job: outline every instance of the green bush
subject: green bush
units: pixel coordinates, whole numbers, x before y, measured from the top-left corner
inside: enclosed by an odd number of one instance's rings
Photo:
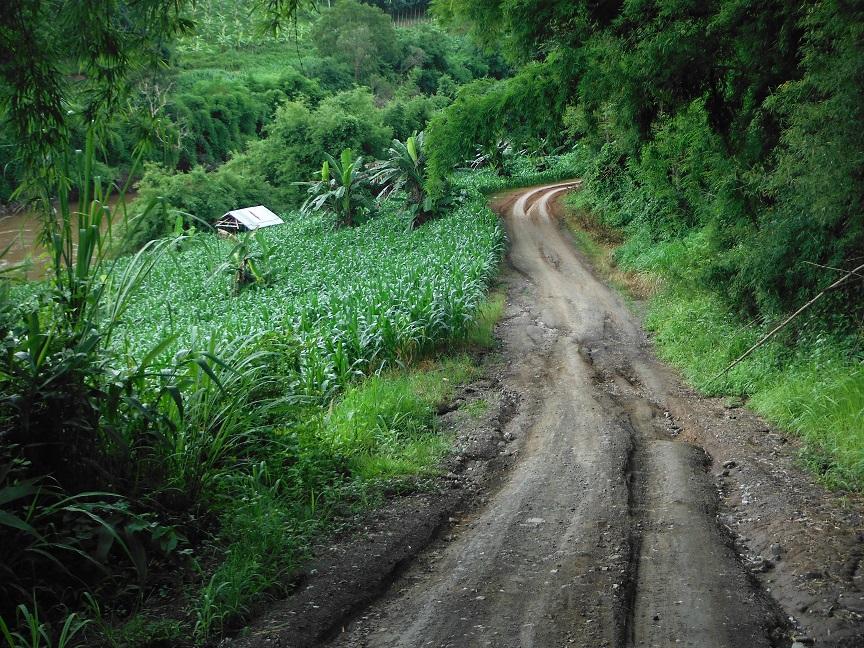
[[[396,98],[384,107],[382,118],[384,124],[392,129],[394,137],[403,141],[415,133],[422,131],[435,114],[450,103],[450,98],[443,95],[428,96],[424,95],[419,95],[409,98]]]
[[[164,167],[154,164],[147,165],[143,177],[138,185],[138,197],[130,211],[122,246],[125,250],[134,251],[147,242],[165,236],[173,230],[179,213],[186,228],[206,229],[208,225],[212,225],[226,212],[238,208],[262,204],[278,211],[285,205],[273,200],[277,193],[251,166],[246,157],[241,155],[209,173],[202,166],[196,166],[187,173],[167,171]]]
[[[365,157],[377,157],[392,139],[392,131],[384,122],[382,112],[376,108],[371,94],[368,90],[359,88],[329,97],[313,109],[304,103],[287,102],[278,109],[274,119],[266,129],[267,138],[253,144],[248,151],[248,164],[256,171],[262,173],[266,181],[277,188],[278,203],[299,206],[304,196],[304,190],[293,183],[310,180],[320,169],[323,152],[349,149]]]

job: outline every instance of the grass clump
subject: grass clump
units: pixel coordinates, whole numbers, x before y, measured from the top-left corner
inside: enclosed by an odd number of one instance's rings
[[[616,258],[616,252],[624,241],[619,231],[605,225],[598,219],[582,203],[582,192],[574,192],[566,195],[564,202],[565,207],[564,222],[576,246],[588,259],[594,269],[626,298],[647,299],[659,290],[659,275],[643,272],[625,271],[620,268]]]
[[[489,408],[489,403],[484,399],[479,399],[468,403],[461,408],[463,412],[474,418],[481,418]]]
[[[761,338],[762,328],[742,323],[716,295],[703,291],[668,290],[657,296],[650,305],[645,325],[654,332],[660,356],[681,368],[689,382],[708,394],[738,396],[746,399],[749,407],[778,425],[800,436],[804,442],[802,457],[806,465],[830,487],[860,490],[864,487],[864,377],[860,355],[847,346],[848,342],[834,338],[800,336],[793,346],[781,341],[770,341],[720,378],[713,378]]]
[[[363,479],[377,479],[413,475],[426,475],[435,473],[437,461],[449,447],[449,440],[438,433],[435,409],[451,395],[454,387],[471,379],[478,373],[468,356],[461,355],[432,364],[426,364],[413,371],[399,370],[373,377],[349,389],[334,403],[323,421],[321,435],[324,444],[347,457],[352,472]]]
[[[492,348],[495,344],[494,328],[503,316],[506,304],[506,294],[498,290],[489,295],[485,302],[479,305],[472,324],[465,333],[465,340],[467,344],[483,348]]]
[[[784,427],[800,435],[806,443],[802,458],[811,470],[821,475],[828,484],[839,488],[860,490],[864,485],[864,372],[860,363],[856,364],[848,357],[842,357],[832,352],[826,358],[799,358],[751,398],[750,405]]]
[[[436,421],[436,407],[450,397],[457,386],[476,377],[478,370],[469,356],[462,354],[408,368],[396,368],[352,384],[329,405],[306,409],[298,418],[302,423],[281,430],[271,439],[270,452],[246,473],[228,472],[219,477],[217,505],[221,510],[221,537],[229,541],[219,552],[218,565],[195,598],[195,637],[200,641],[225,632],[251,613],[255,605],[268,594],[284,593],[289,575],[307,555],[311,540],[336,519],[378,504],[391,482],[435,475],[438,462],[449,447],[449,438],[441,434]]]

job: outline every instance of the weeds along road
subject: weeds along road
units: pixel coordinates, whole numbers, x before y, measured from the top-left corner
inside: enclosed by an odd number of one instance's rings
[[[519,411],[506,428],[520,441],[520,459],[489,500],[436,555],[409,569],[385,597],[349,626],[331,644],[340,647],[562,647],[689,646],[703,648],[759,647],[785,644],[778,639],[783,622],[778,607],[752,583],[716,522],[716,492],[706,469],[707,457],[700,448],[673,439],[659,404],[680,398],[673,376],[651,355],[645,334],[619,296],[593,277],[549,212],[551,199],[579,184],[574,182],[518,191],[499,198],[494,205],[506,220],[511,240],[508,313],[501,327],[504,351],[510,362],[505,381],[522,395]]]

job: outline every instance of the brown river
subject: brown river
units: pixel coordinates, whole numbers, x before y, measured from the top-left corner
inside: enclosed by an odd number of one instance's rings
[[[25,209],[17,212],[0,212],[0,252],[10,246],[0,261],[0,268],[24,263],[29,260],[31,264],[26,269],[26,278],[31,279],[39,279],[44,277],[49,262],[45,248],[37,243],[42,226],[40,214],[34,210]],[[116,223],[122,220],[122,211],[111,209],[111,222]],[[109,203],[112,208],[118,204],[119,198],[115,196]],[[126,195],[127,205],[134,199],[134,195],[130,193]],[[77,203],[73,203],[69,206],[74,213],[79,208]],[[103,222],[103,232],[108,230],[110,220]],[[75,245],[77,249],[77,233],[74,233]]]

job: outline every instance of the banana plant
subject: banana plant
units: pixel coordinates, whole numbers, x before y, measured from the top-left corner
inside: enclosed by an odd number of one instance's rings
[[[244,288],[251,285],[264,285],[269,281],[271,273],[267,268],[275,253],[273,246],[269,244],[261,232],[257,231],[252,234],[247,232],[240,235],[236,243],[229,253],[225,261],[217,267],[214,273],[227,272],[233,276],[232,287],[233,295],[239,295]],[[253,240],[257,245],[253,245]]]
[[[326,153],[318,181],[297,184],[307,185],[309,196],[301,208],[302,212],[307,214],[313,211],[329,210],[335,214],[342,225],[349,227],[353,226],[357,214],[364,202],[360,190],[366,179],[363,169],[363,157],[355,157],[352,149],[344,149],[338,161]]]
[[[424,132],[409,137],[404,143],[395,138],[388,150],[389,157],[375,164],[370,181],[384,188],[378,196],[382,200],[403,189],[407,191],[414,214],[412,223],[416,228],[431,216],[433,207],[432,201],[425,191],[424,181],[426,160],[424,143],[425,139]]]
[[[511,141],[503,139],[496,140],[498,141],[487,143],[486,145],[477,147],[477,154],[468,164],[473,171],[488,166],[490,166],[498,172],[506,176],[510,175],[508,168],[508,162],[515,157],[526,155],[528,152],[524,149],[517,150]]]

